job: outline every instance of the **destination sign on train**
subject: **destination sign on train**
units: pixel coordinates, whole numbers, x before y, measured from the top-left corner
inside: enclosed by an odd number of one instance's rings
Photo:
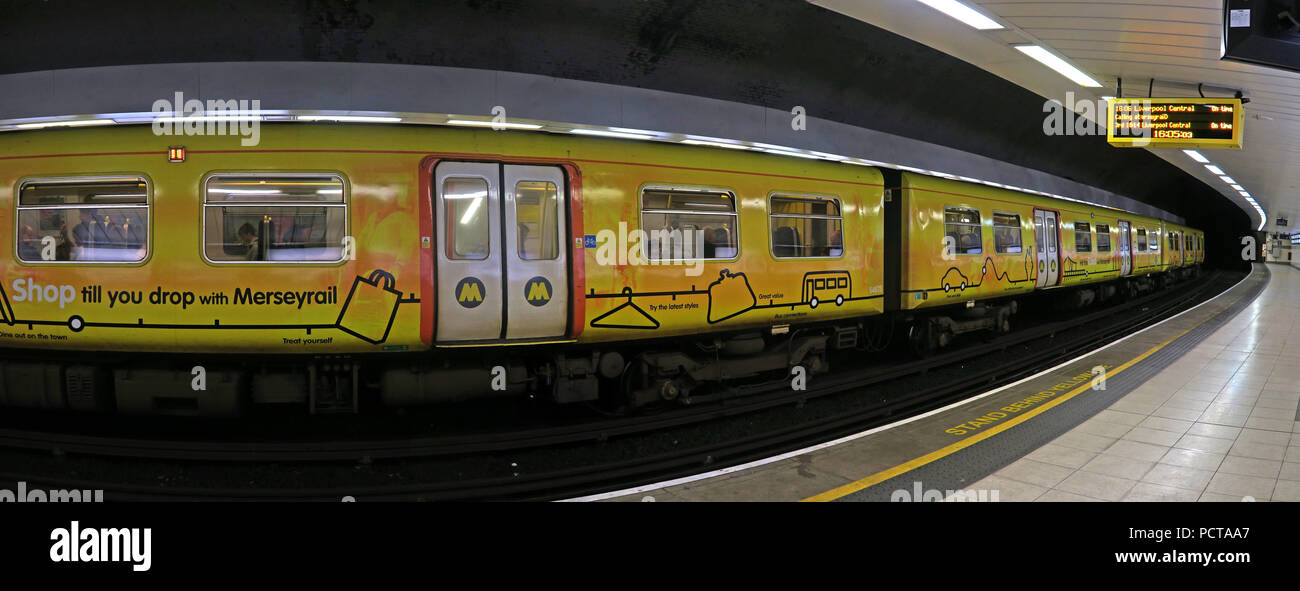
[[[1107,132],[1109,144],[1119,147],[1214,148],[1241,149],[1243,140],[1243,111],[1241,99],[1209,99],[1128,98],[1109,100]]]

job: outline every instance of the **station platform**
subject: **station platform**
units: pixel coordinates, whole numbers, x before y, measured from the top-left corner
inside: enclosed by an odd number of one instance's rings
[[[982,501],[1299,501],[1300,489],[1300,270],[1287,265],[1258,265],[1236,286],[1195,308],[1090,353],[1024,380],[901,422],[762,461],[659,484],[590,497],[585,500],[648,501],[882,501],[959,500]]]

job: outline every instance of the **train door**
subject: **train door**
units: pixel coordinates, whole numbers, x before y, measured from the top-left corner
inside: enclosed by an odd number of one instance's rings
[[[1126,276],[1130,275],[1132,270],[1131,237],[1131,227],[1130,222],[1124,221],[1118,221],[1119,232],[1120,276]]]
[[[1040,288],[1058,285],[1060,276],[1059,224],[1057,212],[1035,209],[1036,250],[1038,262],[1038,272],[1036,286]]]
[[[434,170],[434,221],[437,244],[437,295],[436,339],[441,342],[558,337],[566,334],[569,306],[568,271],[566,186],[561,168],[548,166],[521,166],[492,163],[443,162]]]

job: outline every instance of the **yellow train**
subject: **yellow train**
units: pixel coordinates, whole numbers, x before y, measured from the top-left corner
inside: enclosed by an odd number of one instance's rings
[[[1117,210],[893,170],[714,148],[525,132],[410,126],[266,123],[258,146],[242,147],[224,137],[186,136],[183,155],[145,126],[0,133],[0,219],[14,234],[0,243],[0,404],[119,412],[229,415],[252,403],[305,403],[314,412],[356,410],[363,400],[408,404],[534,392],[568,403],[612,395],[633,404],[691,396],[718,379],[738,379],[801,365],[825,371],[827,351],[865,346],[879,317],[902,317],[912,324],[912,344],[924,350],[968,330],[1006,330],[1016,294],[1066,288],[1082,304],[1120,289],[1136,291],[1193,271],[1205,257],[1202,232]],[[967,318],[967,305],[991,312]]]

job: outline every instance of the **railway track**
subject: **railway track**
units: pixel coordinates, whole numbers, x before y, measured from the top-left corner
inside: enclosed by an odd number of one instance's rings
[[[1196,281],[1057,321],[1045,323],[921,360],[835,372],[811,379],[808,391],[792,392],[787,382],[733,388],[714,403],[643,416],[592,419],[559,427],[464,435],[354,441],[270,443],[134,439],[0,428],[0,452],[21,461],[6,461],[0,478],[59,488],[105,489],[107,499],[334,500],[350,497],[362,500],[555,499],[645,483],[753,460],[888,423],[1015,380],[1160,321],[1235,284],[1234,273],[1213,272]],[[738,433],[733,437],[718,437],[707,432]],[[743,425],[735,429],[719,426],[727,422]],[[775,426],[755,428],[742,426],[765,423]]]

